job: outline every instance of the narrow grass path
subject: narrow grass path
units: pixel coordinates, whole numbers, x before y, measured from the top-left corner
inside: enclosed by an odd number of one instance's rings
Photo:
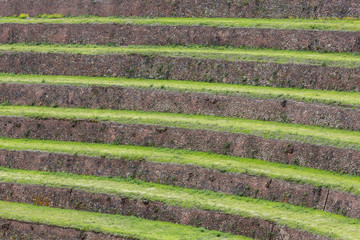
[[[225,47],[208,47],[196,45],[180,46],[160,46],[148,45],[144,46],[140,45],[120,46],[88,45],[61,45],[57,44],[51,45],[43,44],[39,45],[26,43],[18,43],[14,44],[0,44],[0,53],[5,52],[24,52],[55,53],[80,54],[89,55],[112,54],[121,54],[125,55],[134,54],[138,54],[146,56],[183,57],[199,59],[214,59],[230,61],[238,61],[265,62],[283,64],[290,64],[288,63],[298,64],[315,65],[333,67],[356,68],[360,68],[360,55],[356,53],[324,53],[308,51],[282,50],[249,48],[245,47],[241,48]]]
[[[61,108],[26,106],[0,106],[0,116],[9,116],[38,118],[75,119],[110,121],[126,124],[140,124],[157,125],[190,129],[196,129],[237,133],[248,134],[254,135],[269,139],[275,139],[290,140],[320,145],[325,145],[360,150],[360,132],[304,125],[254,120],[226,117],[196,115],[172,113],[150,112],[123,110],[93,109],[71,108]]]
[[[305,89],[285,88],[244,85],[220,83],[213,83],[194,81],[170,80],[158,80],[150,79],[128,78],[99,77],[77,76],[38,75],[20,75],[0,73],[0,83],[13,83],[36,84],[70,85],[81,86],[114,86],[140,88],[151,89],[160,89],[174,91],[201,92],[202,93],[217,94],[253,97],[267,99],[271,98],[276,99],[289,99],[307,102],[317,102],[327,104],[338,104],[356,106],[360,106],[360,92],[345,92]]]
[[[62,173],[53,173],[0,168],[0,181],[24,184],[32,184],[76,189],[94,193],[108,194],[120,196],[125,196],[136,199],[147,199],[153,201],[159,201],[170,205],[188,208],[198,208],[206,210],[221,211],[230,214],[263,219],[274,221],[278,224],[300,229],[336,239],[360,239],[360,220],[348,218],[342,216],[321,211],[292,205],[230,195],[208,191],[189,189],[126,179],[118,178],[110,178],[77,175]]]
[[[120,236],[148,240],[209,240],[228,240],[249,240],[249,238],[228,234],[216,231],[210,231],[202,228],[198,228],[165,222],[148,220],[137,217],[105,214],[82,211],[54,208],[25,204],[0,201],[0,218],[9,220],[13,220],[31,222],[38,224],[45,224],[68,228],[72,228],[84,231],[89,231],[100,232]]]
[[[65,154],[70,154],[94,157],[105,157],[113,159],[122,159],[130,161],[143,161],[184,165],[188,164],[221,171],[259,176],[264,176],[275,179],[279,179],[291,182],[306,184],[312,185],[316,187],[321,187],[348,192],[355,195],[360,195],[360,177],[356,176],[344,175],[337,173],[297,166],[276,163],[259,160],[201,152],[163,148],[143,147],[136,146],[73,142],[42,140],[0,138],[0,149],[23,151],[36,151]]]
[[[182,26],[199,26],[222,27],[251,28],[289,29],[294,30],[310,30],[333,31],[360,31],[360,19],[344,19],[340,20],[334,19],[329,20],[321,19],[268,19],[234,18],[154,18],[149,18],[133,17],[131,18],[115,17],[79,16],[77,17],[53,18],[37,18],[23,19],[16,17],[4,17],[0,18],[0,23],[38,24],[40,23],[51,24],[103,24],[112,23],[125,24],[148,25]]]

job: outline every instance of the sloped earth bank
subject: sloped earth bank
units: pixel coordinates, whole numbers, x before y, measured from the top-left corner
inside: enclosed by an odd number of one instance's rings
[[[94,157],[52,153],[46,152],[18,151],[0,150],[0,166],[18,169],[33,170],[55,172],[65,172],[84,175],[88,175],[114,177],[118,176],[126,178],[129,177],[146,181],[189,188],[202,189],[249,197],[257,198],[287,203],[309,207],[330,212],[342,214],[348,217],[356,218],[360,218],[360,208],[359,203],[360,197],[345,192],[307,185],[288,182],[282,180],[259,176],[253,176],[245,174],[228,173],[204,168],[192,165],[181,165],[119,159],[112,159],[101,157]],[[9,196],[4,189],[2,199],[8,201]],[[3,188],[9,187],[5,184]]]
[[[2,116],[0,119],[0,128],[1,136],[12,138],[28,138],[52,140],[99,143],[113,143],[125,145],[159,146],[171,148],[176,148],[218,153],[258,159],[289,164],[297,164],[302,166],[340,172],[356,174],[360,175],[360,152],[355,150],[345,149],[319,145],[315,145],[285,140],[267,139],[251,135],[236,133],[178,128],[152,125],[134,124],[124,124],[112,122],[100,122],[96,120],[77,120],[39,119],[16,117],[8,117]]]
[[[29,186],[9,183],[0,183],[0,187],[1,191],[0,196],[1,200],[33,204],[41,203],[41,205],[60,208],[81,210],[105,213],[135,216],[153,220],[166,221],[199,227],[242,235],[258,239],[272,239],[270,238],[280,239],[287,237],[294,239],[326,239],[328,238],[315,235],[298,230],[276,225],[276,223],[253,218],[246,218],[239,216],[226,214],[219,212],[208,211],[199,209],[190,209],[172,206],[156,201],[130,199],[126,197],[119,197],[103,194],[94,194],[76,190],[30,185]]]
[[[185,45],[189,44],[208,45],[216,45],[240,47],[244,46],[255,47],[300,50],[328,51],[337,52],[355,52],[360,51],[360,43],[358,40],[360,36],[360,32],[356,32],[297,30],[287,30],[259,28],[228,28],[197,26],[156,26],[121,24],[13,24],[0,24],[0,43],[19,42],[59,43],[74,44],[107,44],[109,43],[121,45],[157,45],[178,44]]]
[[[291,100],[275,99],[264,99],[236,96],[171,91],[148,89],[127,88],[121,87],[81,86],[34,84],[6,83],[8,84],[0,84],[0,102],[8,102],[12,105],[32,105],[51,106],[56,103],[57,107],[69,107],[73,108],[77,107],[111,109],[119,109],[180,113],[236,117],[250,119],[294,123],[319,126],[353,130],[360,130],[360,109],[347,106],[331,106],[323,104],[309,103]]]
[[[337,90],[350,91],[360,91],[360,68],[353,68],[333,67],[299,64],[286,64],[255,62],[237,61],[173,57],[151,56],[147,56],[135,54],[127,55],[116,54],[106,55],[84,55],[74,54],[52,53],[18,52],[19,53],[3,52],[0,57],[0,72],[7,72],[29,74],[88,76],[119,76],[145,78],[170,79],[202,81],[211,82],[238,83],[262,86],[285,87],[296,87],[312,89]]]
[[[122,237],[99,233],[83,231],[75,230],[77,229],[65,228],[42,224],[17,221],[12,220],[0,219],[0,227],[1,233],[0,238],[6,240],[14,239],[21,240],[29,240],[27,239],[38,240],[52,239],[63,240],[73,239],[94,240],[102,239],[107,240],[137,240],[134,238]]]
[[[227,1],[199,0],[195,1],[189,0],[145,0],[135,0],[131,1],[119,0],[66,0],[62,1],[42,0],[37,1],[15,0],[1,0],[2,7],[0,10],[0,16],[6,16],[24,13],[28,13],[32,16],[47,13],[58,13],[75,16],[88,14],[102,16],[133,16],[172,17],[238,17],[265,18],[278,18],[299,17],[303,18],[318,17],[358,17],[360,14],[360,3],[356,0],[346,0],[342,1],[336,0],[304,0],[272,0],[258,1],[254,0],[244,1],[233,0]]]

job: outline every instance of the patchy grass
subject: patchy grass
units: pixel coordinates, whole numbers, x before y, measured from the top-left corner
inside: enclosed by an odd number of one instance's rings
[[[239,215],[245,217],[253,217],[273,221],[280,225],[285,225],[294,228],[300,229],[336,239],[360,239],[360,220],[348,218],[342,216],[308,208],[281,203],[253,199],[208,191],[189,189],[126,179],[85,176],[62,173],[53,173],[10,169],[0,168],[0,178],[2,182],[10,182],[24,184],[32,184],[76,189],[94,193],[109,194],[119,196],[125,196],[136,199],[147,199],[153,201],[159,201],[169,205],[191,208],[218,211],[230,214]]]
[[[360,150],[360,131],[353,131],[305,125],[284,123],[226,117],[196,115],[172,113],[150,112],[123,110],[67,108],[59,108],[27,106],[7,106],[4,104],[0,109],[0,116],[10,116],[40,118],[46,118],[67,119],[72,120],[77,119],[105,121],[111,121],[126,124],[140,124],[157,125],[190,129],[196,129],[237,133],[254,135],[269,139],[277,139],[297,141],[311,144],[332,146],[344,148]]]
[[[165,222],[148,220],[136,217],[130,216],[113,215],[73,210],[54,208],[25,204],[0,201],[0,218],[4,219],[31,222],[38,224],[45,224],[68,228],[72,228],[84,231],[90,231],[99,232],[132,238],[148,240],[191,240],[195,239],[200,240],[221,240],[231,239],[243,240],[250,239],[243,237],[215,231],[210,231],[203,228],[198,228]]]
[[[217,46],[209,47],[196,45],[180,46],[155,46],[151,45],[145,46],[140,45],[120,46],[92,45],[75,45],[43,44],[17,43],[15,44],[0,44],[0,53],[5,52],[28,52],[51,53],[81,54],[88,55],[111,54],[121,54],[125,55],[136,54],[147,56],[182,57],[200,59],[215,59],[229,61],[239,61],[260,62],[284,64],[301,64],[328,67],[360,68],[360,55],[357,53],[326,53],[307,51],[264,49],[242,47],[244,48],[224,47]]]
[[[122,159],[130,161],[144,161],[184,165],[188,164],[216,170],[224,172],[228,172],[261,176],[265,176],[274,179],[279,179],[291,182],[313,185],[315,187],[322,187],[352,193],[350,194],[360,195],[360,177],[356,176],[344,175],[337,173],[291,165],[282,164],[254,159],[250,159],[238,157],[193,151],[163,148],[144,147],[136,146],[71,142],[43,140],[22,139],[0,138],[0,149],[15,150],[20,151],[24,150],[29,151],[38,151],[55,153],[80,155],[94,157],[106,157],[112,159]]]
[[[20,75],[0,73],[0,83],[14,83],[37,84],[71,85],[82,86],[90,86],[94,85],[103,86],[114,86],[140,88],[145,88],[160,89],[174,91],[201,92],[202,93],[244,96],[267,99],[271,98],[280,99],[289,99],[308,102],[316,102],[333,105],[343,105],[360,106],[360,92],[345,92],[305,89],[285,88],[244,85],[220,83],[213,83],[194,81],[172,80],[158,80],[150,79],[128,78],[99,77],[77,76],[38,75]]]
[[[77,17],[55,18],[36,18],[24,19],[12,17],[4,17],[0,18],[0,23],[38,24],[40,23],[51,24],[101,24],[114,23],[123,24],[146,25],[184,26],[198,26],[221,27],[230,28],[228,27],[243,28],[263,28],[278,29],[301,30],[339,31],[360,31],[360,19],[341,19],[343,20],[333,19],[329,20],[323,19],[271,19],[237,18],[149,18],[133,17],[131,18],[115,17],[79,16]]]

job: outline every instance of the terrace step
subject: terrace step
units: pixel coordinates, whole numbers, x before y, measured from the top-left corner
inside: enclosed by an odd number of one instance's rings
[[[24,13],[28,13],[32,16],[47,13],[61,13],[65,15],[69,14],[74,16],[81,15],[116,16],[121,16],[182,17],[224,17],[279,18],[298,17],[302,18],[319,17],[358,17],[360,14],[360,6],[358,0],[346,0],[342,1],[334,0],[306,0],[302,1],[296,0],[267,0],[259,2],[254,0],[244,1],[231,0],[227,1],[199,0],[195,1],[183,0],[161,0],[157,1],[153,0],[134,0],[130,1],[104,0],[65,0],[61,1],[47,0],[32,1],[20,0],[3,0],[0,12],[0,16],[6,16]]]
[[[341,53],[319,53],[300,51],[261,49],[189,46],[191,47],[173,46],[138,46],[116,47],[93,45],[86,46],[82,45],[39,45],[12,44],[8,45],[0,45],[0,72],[7,72],[27,74],[104,76],[119,76],[186,80],[245,84],[262,86],[287,87],[333,90],[360,91],[360,58],[357,54]]]
[[[114,179],[56,173],[39,172],[5,169],[1,169],[0,174],[6,183],[1,184],[7,193],[2,196],[9,196],[10,191],[16,192],[10,200],[20,201],[22,203],[36,203],[41,205],[115,214],[126,214],[151,219],[191,225],[230,232],[234,234],[250,235],[255,238],[262,239],[274,235],[275,239],[280,239],[287,235],[292,239],[316,239],[321,235],[323,239],[332,238],[354,239],[360,236],[360,221],[312,209],[285,204],[234,196],[212,192],[195,190],[130,180],[118,178]],[[289,229],[295,225],[298,230]],[[98,202],[108,202],[99,206]],[[22,184],[10,184],[15,181]],[[228,222],[234,223],[229,227]]]
[[[249,238],[187,226],[165,222],[144,219],[138,217],[96,213],[82,211],[63,209],[25,204],[0,201],[0,209],[1,207],[0,217],[3,223],[3,235],[18,236],[22,237],[26,234],[26,230],[30,229],[29,234],[36,239],[47,239],[50,234],[52,239],[55,235],[57,239],[71,239],[79,234],[81,238],[90,237],[85,239],[122,239],[126,240],[147,239],[151,239],[168,240],[170,235],[172,239],[180,240],[200,239],[220,239],[218,238],[233,240],[249,240]],[[37,223],[42,225],[34,227]],[[39,233],[39,231],[44,231],[44,233]]]
[[[28,239],[45,240],[53,238],[58,240],[79,239],[96,240],[100,239],[109,240],[137,240],[133,238],[117,236],[112,235],[103,233],[96,232],[92,232],[86,229],[82,230],[78,230],[73,228],[60,227],[60,226],[32,222],[19,221],[1,218],[0,219],[1,235],[2,239],[19,239],[23,240]]]
[[[64,172],[77,174],[98,176],[132,178],[144,181],[204,190],[208,190],[241,196],[263,199],[314,208],[329,212],[337,213],[354,218],[360,218],[359,202],[360,186],[360,177],[342,175],[324,171],[274,163],[258,160],[197,152],[159,148],[126,146],[102,144],[91,144],[71,142],[58,142],[46,140],[6,139],[0,139],[0,166],[18,169],[57,172]]]
[[[356,174],[360,171],[359,160],[359,144],[360,132],[301,125],[260,121],[234,118],[168,113],[129,111],[125,110],[112,110],[90,109],[10,106],[0,106],[1,135],[5,137],[42,139],[87,142],[111,143],[178,148],[226,154],[244,157],[256,158],[271,161],[294,164],[309,167]]]
[[[338,92],[330,91],[264,87],[217,83],[211,83],[169,80],[160,80],[125,78],[60,76],[0,74],[0,98],[0,102],[15,105],[46,106],[96,108],[107,109],[151,111],[222,116],[302,124],[336,128],[359,131],[360,127],[360,99],[360,93],[354,92]]]
[[[360,44],[358,40],[360,36],[359,21],[322,20],[250,19],[198,19],[178,18],[139,19],[81,17],[79,18],[49,19],[36,19],[0,18],[0,43],[19,43],[23,42],[79,44],[103,44],[126,45],[162,45],[175,44],[186,45],[190,44],[232,46],[237,47],[255,47],[300,50],[305,50],[339,52],[360,52]]]

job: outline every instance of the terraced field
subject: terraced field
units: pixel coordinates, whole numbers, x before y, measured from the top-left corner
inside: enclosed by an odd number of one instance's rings
[[[360,41],[360,6],[355,0],[299,1],[211,1],[207,0],[189,1],[130,1],[44,0],[38,1],[4,0],[0,12],[0,239],[170,239],[247,239],[290,240],[360,239]]]

